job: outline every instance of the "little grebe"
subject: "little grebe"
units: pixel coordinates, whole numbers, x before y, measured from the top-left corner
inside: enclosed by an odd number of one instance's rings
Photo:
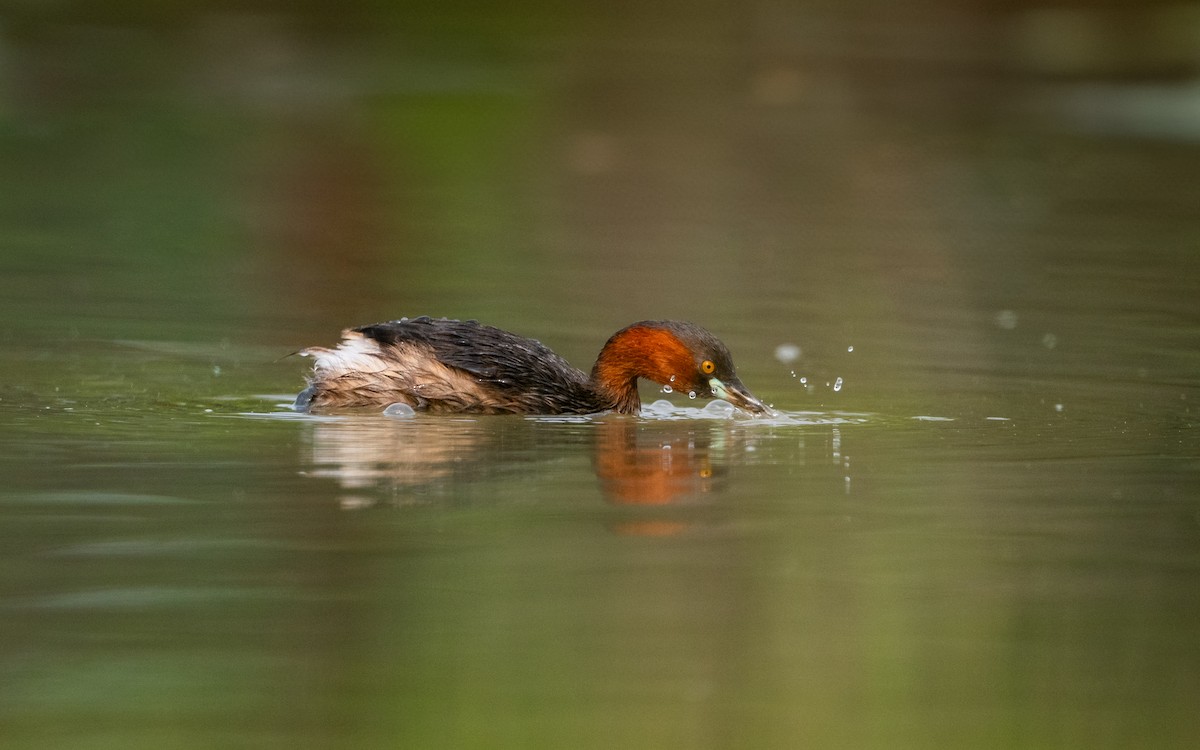
[[[624,414],[638,414],[641,406],[636,382],[643,377],[675,390],[706,398],[716,396],[756,415],[770,412],[738,379],[727,347],[704,328],[683,321],[641,321],[613,334],[601,351],[589,377],[539,342],[475,322],[421,317],[376,324],[344,331],[338,348],[311,347],[299,353],[314,357],[314,371],[309,386],[296,399],[295,408],[302,410],[348,407],[381,407],[402,402],[416,409],[440,413],[586,414],[612,410]]]

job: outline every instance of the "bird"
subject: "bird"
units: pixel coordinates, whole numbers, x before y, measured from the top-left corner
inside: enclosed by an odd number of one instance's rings
[[[588,414],[609,412],[636,416],[642,408],[636,384],[640,377],[693,397],[722,399],[753,415],[772,414],[739,380],[728,348],[710,332],[694,323],[666,320],[637,321],[609,337],[589,375],[578,369],[538,341],[472,320],[463,321],[422,316],[345,329],[336,348],[313,346],[297,353],[313,358],[313,370],[307,386],[292,404],[297,411],[322,412],[346,408],[385,407],[399,403],[430,414]]]

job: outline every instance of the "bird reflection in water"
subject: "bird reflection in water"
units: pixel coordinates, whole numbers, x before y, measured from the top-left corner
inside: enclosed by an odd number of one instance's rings
[[[518,422],[502,418],[487,423],[474,419],[443,418],[426,420],[387,419],[376,416],[341,417],[314,424],[311,434],[312,467],[307,476],[335,479],[342,491],[338,500],[344,509],[368,507],[383,503],[395,505],[419,504],[451,495],[455,488],[471,487],[483,480],[528,467],[535,443]],[[519,457],[510,461],[499,460],[507,452]]]
[[[605,502],[624,511],[608,523],[619,534],[659,536],[685,531],[694,515],[687,510],[708,503],[711,492],[725,481],[724,459],[741,439],[728,423],[709,420],[682,420],[653,423],[616,416],[589,418],[565,424],[522,418],[494,417],[483,419],[393,419],[365,416],[314,422],[311,431],[311,467],[308,476],[335,480],[340,488],[339,501],[345,510],[384,505],[480,502],[487,500],[490,483],[511,476],[549,469],[550,461],[590,450],[592,466]]]
[[[593,453],[593,466],[606,501],[617,506],[676,506],[696,503],[712,490],[724,471],[719,472],[711,447],[715,425],[668,423],[657,429],[643,429],[641,425],[628,420],[612,420],[598,426]],[[636,517],[621,520],[612,526],[619,534],[665,536],[682,532],[688,524],[675,513],[670,515],[638,513]]]

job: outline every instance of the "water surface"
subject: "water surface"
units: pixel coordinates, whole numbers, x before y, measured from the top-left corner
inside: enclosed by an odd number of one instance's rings
[[[0,743],[7,747],[1194,747],[1200,739],[1200,419],[1200,271],[1196,132],[1156,110],[1131,109],[1115,120],[1085,103],[1104,67],[1064,78],[1006,63],[996,37],[1035,16],[892,24],[763,8],[735,35],[729,21],[548,17],[538,24],[483,16],[348,20],[198,11],[198,17],[53,18],[28,13],[0,27],[10,62],[0,112],[0,672]],[[646,387],[641,418],[307,416],[287,410],[309,363],[288,353],[334,342],[341,327],[420,313],[478,319],[536,337],[584,369],[611,332],[639,318],[686,318],[710,328],[731,347],[742,381],[780,413],[756,420]],[[966,29],[981,47],[920,56],[928,38],[960,39]]]

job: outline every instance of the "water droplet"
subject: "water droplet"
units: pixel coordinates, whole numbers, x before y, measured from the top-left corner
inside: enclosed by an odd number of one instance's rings
[[[688,393],[688,397],[693,400],[697,398],[697,395],[695,391],[689,391]]]
[[[792,362],[799,358],[801,354],[801,350],[799,346],[788,343],[784,343],[777,346],[774,353],[775,358],[783,364],[787,364]]]
[[[834,382],[833,389],[835,392],[839,392],[842,388],[843,384],[843,380],[841,377],[837,377]]]
[[[793,369],[790,373],[791,377],[796,378],[797,376],[795,371]]]
[[[673,392],[673,390],[672,386],[668,385],[663,385],[662,390],[662,392],[667,393],[669,393],[668,394]],[[674,380],[674,377],[672,377],[672,380]]]

